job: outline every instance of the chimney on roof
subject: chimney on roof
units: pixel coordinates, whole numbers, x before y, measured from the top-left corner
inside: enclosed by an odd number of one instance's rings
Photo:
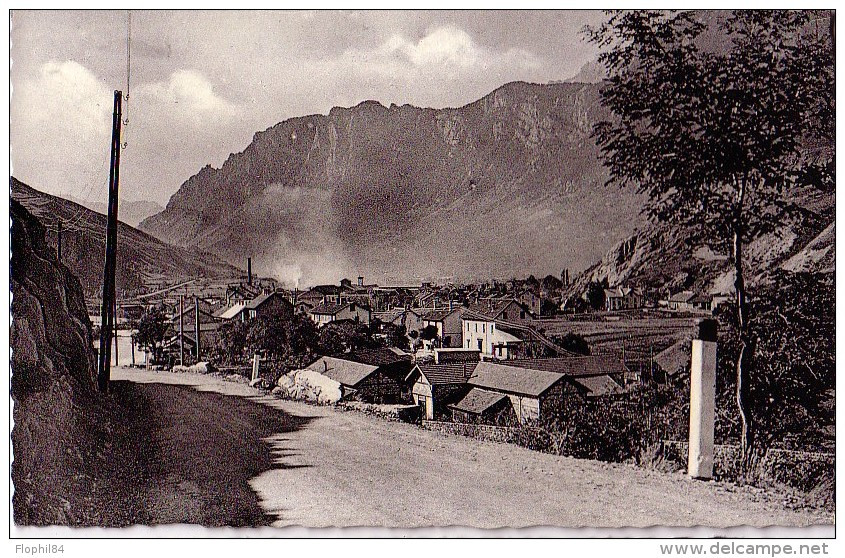
[[[248,257],[248,285],[252,287],[252,272],[251,261],[251,257]]]

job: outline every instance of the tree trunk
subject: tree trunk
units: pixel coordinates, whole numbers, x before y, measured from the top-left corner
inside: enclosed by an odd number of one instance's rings
[[[742,256],[742,238],[739,231],[735,231],[733,241],[733,259],[735,274],[735,284],[737,321],[740,339],[740,347],[736,362],[736,400],[741,422],[741,464],[743,473],[747,472],[751,464],[754,444],[754,432],[752,411],[750,401],[750,358],[753,348],[750,339],[748,324]]]

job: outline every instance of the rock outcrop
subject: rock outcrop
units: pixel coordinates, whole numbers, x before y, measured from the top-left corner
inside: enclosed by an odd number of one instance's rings
[[[14,407],[12,480],[14,484],[13,508],[15,522],[19,524],[75,524],[88,522],[91,513],[79,511],[85,507],[77,495],[80,489],[91,488],[93,477],[86,473],[89,461],[97,452],[97,432],[103,428],[98,419],[102,414],[96,391],[96,358],[92,347],[91,328],[80,284],[67,268],[57,262],[55,251],[45,242],[45,229],[25,208],[11,200],[12,240],[11,276],[12,312],[10,339],[12,352],[11,367],[11,391]]]

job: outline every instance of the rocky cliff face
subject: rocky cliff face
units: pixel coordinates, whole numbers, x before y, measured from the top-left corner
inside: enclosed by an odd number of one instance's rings
[[[87,315],[79,281],[63,266],[57,263],[54,251],[45,243],[45,231],[38,221],[18,203],[11,200],[12,232],[11,285],[12,297],[11,350],[11,391],[14,407],[12,479],[14,483],[14,517],[17,524],[74,524],[79,503],[68,497],[74,486],[86,487],[92,481],[84,475],[86,461],[97,452],[92,434],[102,428],[97,419],[99,412],[95,394],[96,362],[91,343],[91,325]]]
[[[683,231],[664,225],[648,225],[615,244],[601,259],[574,278],[570,294],[581,294],[591,281],[601,281],[606,278],[611,286],[620,285],[637,286],[655,292],[668,293],[688,289],[701,293],[728,294],[733,292],[734,275],[726,253],[718,253],[703,245],[689,244]],[[751,242],[744,251],[748,282],[751,287],[769,281],[775,272],[829,274],[835,272],[835,195],[806,190],[795,193],[799,202],[810,215],[802,224],[784,223],[782,229]]]
[[[561,267],[586,267],[641,222],[637,195],[604,188],[605,177],[591,133],[592,124],[603,115],[596,84],[536,84],[510,83],[465,107],[439,110],[365,102],[354,107],[332,109],[329,114],[290,119],[258,134],[243,152],[232,155],[219,170],[207,166],[183,184],[164,211],[142,222],[140,228],[166,241],[185,246],[196,245],[237,263],[252,253],[257,270],[292,282],[313,283],[359,272],[379,281],[390,279],[509,276],[527,272],[559,274]]]

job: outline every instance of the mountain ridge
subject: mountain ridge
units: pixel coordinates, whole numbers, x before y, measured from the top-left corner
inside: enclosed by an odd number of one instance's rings
[[[206,164],[177,190],[163,211],[142,221],[138,228],[173,244],[205,249],[235,264],[252,255],[255,269],[291,284],[335,281],[340,277],[362,273],[380,280],[463,279],[514,276],[527,271],[558,274],[562,268],[587,268],[613,244],[643,223],[640,198],[634,191],[609,189],[592,134],[592,123],[604,115],[596,84],[571,83],[545,84],[511,82],[460,108],[433,109],[365,101],[349,108],[335,107],[326,115],[310,115],[288,119],[255,134],[245,150],[231,155],[218,170]]]
[[[102,286],[102,269],[105,250],[105,234],[107,217],[72,201],[40,191],[10,176],[11,199],[19,203],[45,226],[48,243],[54,247],[56,243],[56,227],[61,222],[64,226],[63,237],[62,262],[79,280],[87,296],[99,297]],[[118,295],[138,290],[150,279],[170,279],[194,277],[223,277],[240,275],[240,270],[206,253],[196,252],[169,245],[123,222],[118,222],[118,249],[116,280]]]

